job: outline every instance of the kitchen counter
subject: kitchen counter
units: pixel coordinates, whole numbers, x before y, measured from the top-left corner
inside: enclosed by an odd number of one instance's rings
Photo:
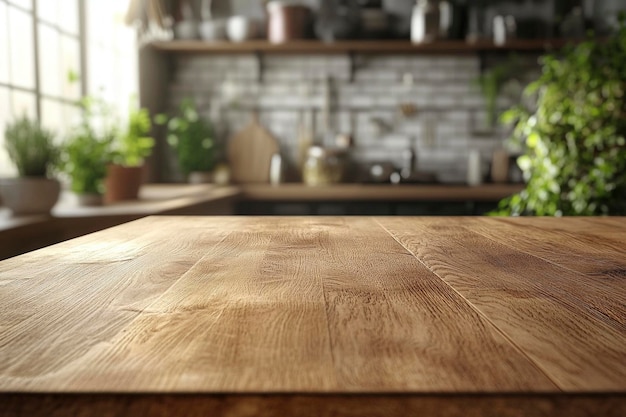
[[[240,190],[236,187],[218,187],[213,185],[165,184],[149,184],[143,186],[140,191],[139,199],[119,202],[112,204],[96,206],[79,206],[75,196],[70,193],[62,193],[60,200],[54,208],[50,216],[12,216],[8,209],[0,207],[0,231],[31,224],[49,221],[54,218],[103,217],[132,215],[143,216],[157,214],[174,214],[178,211],[200,206],[236,199],[240,194]]]
[[[153,214],[211,214],[232,214],[240,192],[237,187],[218,187],[211,185],[179,185],[153,184],[142,187],[138,200],[119,202],[108,205],[89,207],[78,206],[73,195],[64,193],[52,212],[52,216],[11,216],[10,210],[0,208],[0,260],[45,246]]]
[[[12,217],[7,209],[0,209],[0,260],[64,240],[150,215],[188,215],[247,214],[261,206],[261,214],[280,214],[281,206],[274,205],[283,202],[305,203],[305,209],[326,202],[355,205],[352,214],[363,214],[363,210],[375,207],[372,203],[393,202],[415,202],[434,201],[439,206],[441,202],[456,202],[461,201],[478,202],[487,201],[493,203],[522,189],[522,185],[499,185],[491,184],[475,187],[443,185],[386,185],[342,184],[320,187],[309,187],[302,184],[284,184],[279,186],[263,185],[237,185],[222,187],[206,184],[197,185],[181,184],[149,184],[142,187],[138,200],[119,202],[108,205],[92,207],[79,206],[70,193],[63,193],[61,200],[54,208],[51,216],[28,216]],[[271,212],[276,207],[279,213]]]
[[[308,202],[317,201],[487,201],[494,202],[520,191],[525,187],[521,184],[487,184],[478,186],[434,184],[403,184],[399,185],[381,184],[340,184],[325,186],[306,186],[302,184],[292,184],[288,183],[277,186],[267,185],[241,185],[242,198],[252,201],[304,201]]]
[[[260,184],[220,187],[212,185],[166,184],[148,184],[143,186],[138,200],[118,202],[114,204],[90,207],[79,206],[74,197],[65,192],[52,213],[52,218],[105,217],[134,215],[141,216],[160,214],[187,214],[190,208],[200,208],[204,205],[210,205],[223,201],[243,200],[248,201],[356,201],[363,200],[384,201],[388,200],[405,201],[496,201],[522,190],[524,185],[516,184],[490,184],[473,187],[458,185],[404,185],[340,184],[328,186],[312,187],[294,183],[276,186]],[[51,221],[51,216],[11,216],[9,210],[0,207],[0,231]]]
[[[141,416],[181,415],[192,416],[410,416],[626,416],[626,218],[272,217],[192,217],[172,216],[145,218],[0,262],[0,305],[2,309],[0,353],[0,416],[86,416],[90,415]]]

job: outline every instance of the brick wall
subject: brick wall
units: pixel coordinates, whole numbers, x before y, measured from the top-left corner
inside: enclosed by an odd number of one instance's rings
[[[493,150],[502,146],[507,134],[503,128],[486,131],[486,114],[484,100],[475,82],[480,72],[479,56],[428,56],[424,55],[412,56],[359,55],[355,57],[352,80],[350,58],[345,55],[282,56],[278,55],[264,55],[259,62],[254,55],[181,55],[176,57],[169,98],[170,106],[174,108],[183,97],[192,96],[203,113],[211,119],[222,141],[245,125],[253,109],[258,109],[261,121],[280,142],[282,154],[291,167],[296,167],[298,154],[298,126],[300,119],[313,120],[317,142],[332,146],[332,135],[325,135],[323,112],[329,77],[332,85],[330,131],[336,133],[352,133],[354,138],[353,159],[364,165],[371,162],[389,161],[399,165],[403,149],[412,148],[417,152],[417,170],[436,173],[442,182],[461,182],[465,181],[468,150],[479,149],[485,163],[485,172]],[[402,103],[414,105],[417,111],[412,117],[403,117],[398,108]],[[502,96],[499,101],[500,107],[506,107],[512,101]]]

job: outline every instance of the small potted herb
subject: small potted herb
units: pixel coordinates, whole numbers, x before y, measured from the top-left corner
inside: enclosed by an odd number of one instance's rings
[[[135,109],[130,112],[127,130],[118,134],[113,144],[112,163],[107,166],[105,202],[110,202],[137,199],[142,180],[145,159],[151,155],[155,142],[150,133],[152,127],[149,112],[145,109]]]
[[[215,165],[215,157],[216,145],[211,124],[200,116],[192,99],[184,99],[180,104],[177,115],[170,118],[162,114],[155,118],[156,124],[167,125],[167,142],[176,152],[179,168],[191,183],[211,182],[211,172]]]
[[[75,127],[65,142],[62,165],[62,169],[69,177],[71,190],[76,193],[80,204],[85,205],[97,205],[102,204],[102,198],[104,191],[104,179],[106,175],[106,168],[111,159],[111,149],[112,143],[117,134],[117,129],[110,120],[110,109],[100,101],[87,97],[81,101],[83,116],[81,123]]]
[[[31,119],[24,115],[7,125],[5,129],[5,147],[9,157],[17,169],[18,177],[5,179],[0,182],[0,190],[4,204],[11,209],[14,215],[37,214],[48,214],[58,200],[60,192],[60,184],[58,180],[49,177],[54,166],[58,162],[59,150],[53,141],[54,137],[53,132],[42,127],[38,121]]]

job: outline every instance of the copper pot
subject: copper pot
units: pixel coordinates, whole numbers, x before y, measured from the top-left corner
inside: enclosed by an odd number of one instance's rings
[[[310,9],[306,6],[300,4],[278,1],[270,1],[267,6],[269,20],[268,25],[268,40],[272,43],[284,43],[292,40],[303,39],[307,38],[311,15]]]

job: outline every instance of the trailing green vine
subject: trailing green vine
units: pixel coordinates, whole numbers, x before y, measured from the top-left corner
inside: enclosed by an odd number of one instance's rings
[[[549,55],[542,58],[542,74],[538,80],[527,87],[526,94],[537,94],[537,106],[533,111],[519,106],[503,114],[502,121],[515,123],[514,137],[525,142],[527,152],[517,160],[526,181],[525,190],[500,202],[499,208],[493,215],[609,215],[626,214],[626,25],[623,21],[620,30],[606,41],[589,40],[565,49],[562,56]]]

